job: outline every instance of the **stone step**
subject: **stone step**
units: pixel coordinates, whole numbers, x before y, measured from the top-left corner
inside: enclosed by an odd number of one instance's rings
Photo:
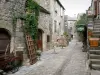
[[[93,35],[95,35],[99,36],[100,35],[100,31],[93,31],[93,33],[92,31]]]
[[[93,21],[95,22],[100,22],[99,18],[98,20],[97,18],[96,20]]]
[[[100,37],[100,34],[96,34],[92,33],[93,36],[96,37]]]
[[[100,27],[100,24],[96,23],[98,24],[94,24],[93,27],[98,26]]]
[[[100,50],[89,50],[89,53],[92,54],[100,55]]]
[[[100,22],[95,22],[94,25],[100,25]]]
[[[91,64],[100,64],[100,59],[90,59]]]
[[[100,46],[98,47],[90,47],[89,50],[100,50]]]
[[[93,31],[93,33],[100,33],[100,29],[94,28]]]
[[[100,70],[100,65],[98,64],[93,64],[92,63],[91,68],[95,70]]]
[[[100,31],[100,28],[94,28],[93,31]]]
[[[100,59],[100,55],[92,54],[88,55],[90,56],[90,59]]]
[[[100,34],[92,34],[93,37],[100,37]]]
[[[93,21],[96,22],[94,23],[99,22],[100,24],[100,20],[98,19],[97,19]]]
[[[100,28],[100,25],[94,25],[94,28]]]
[[[100,29],[94,29],[93,32],[94,34],[98,34],[99,33],[100,35]]]

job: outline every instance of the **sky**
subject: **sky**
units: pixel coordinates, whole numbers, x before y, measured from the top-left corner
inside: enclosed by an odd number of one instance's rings
[[[65,14],[71,17],[73,17],[77,15],[78,13],[82,13],[86,12],[86,11],[91,4],[91,0],[60,0],[60,1],[65,8],[66,9]]]

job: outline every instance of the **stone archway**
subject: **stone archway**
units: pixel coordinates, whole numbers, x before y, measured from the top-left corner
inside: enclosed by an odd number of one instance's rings
[[[9,54],[10,52],[10,43],[11,37],[9,31],[3,28],[0,28],[0,56],[4,55],[5,53],[5,52]]]

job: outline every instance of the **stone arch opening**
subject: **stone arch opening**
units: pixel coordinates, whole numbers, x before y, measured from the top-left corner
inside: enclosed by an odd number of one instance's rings
[[[0,56],[4,55],[5,53],[8,54],[10,53],[10,43],[11,37],[10,33],[7,29],[1,28],[0,29]]]

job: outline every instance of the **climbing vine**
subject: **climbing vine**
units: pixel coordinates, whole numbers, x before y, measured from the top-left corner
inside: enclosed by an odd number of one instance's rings
[[[14,12],[14,8],[12,9],[13,11],[12,13],[13,15],[12,19],[13,17],[13,25],[15,25],[18,18],[19,19],[23,19],[25,22],[24,29],[26,33],[30,34],[33,40],[36,40],[37,38],[37,34],[38,30],[37,32],[38,28],[38,19],[39,13],[40,9],[39,11],[40,7],[34,0],[27,0],[26,3],[26,8],[25,6],[26,10],[25,8],[26,13],[23,17],[23,15],[16,17]],[[15,5],[14,6],[15,8]]]
[[[33,40],[36,40],[37,38],[38,26],[38,22],[39,10],[39,6],[35,1],[31,0],[27,0],[26,5],[26,10],[25,23],[25,29],[26,33],[30,34]]]
[[[25,7],[25,11],[26,13],[22,15],[18,16],[15,15],[14,10],[15,9],[12,9],[13,11],[12,15],[13,14],[12,20],[13,18],[13,25],[16,25],[17,19],[19,19],[24,20],[25,24],[23,27],[26,34],[29,34],[32,38],[34,42],[34,47],[35,45],[34,49],[37,50],[37,42],[38,28],[38,18],[40,10],[40,6],[33,0],[27,0],[26,3]],[[15,27],[17,26],[14,26],[14,30],[15,32]],[[14,7],[15,7],[15,6],[14,5]]]

